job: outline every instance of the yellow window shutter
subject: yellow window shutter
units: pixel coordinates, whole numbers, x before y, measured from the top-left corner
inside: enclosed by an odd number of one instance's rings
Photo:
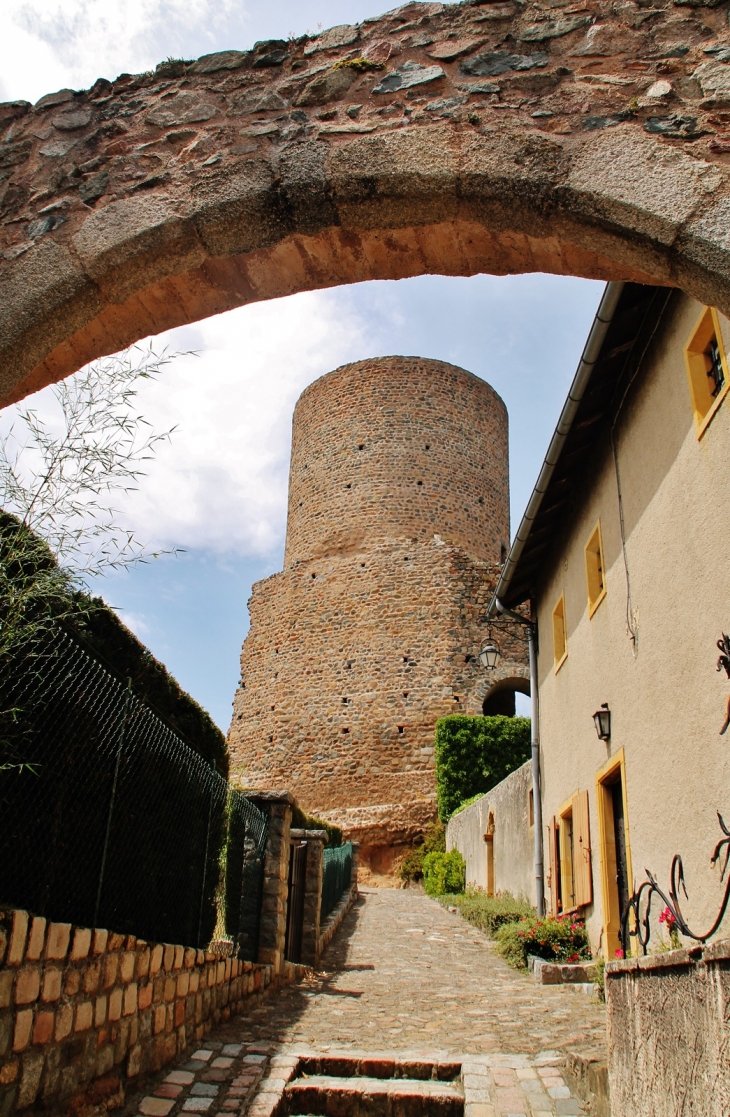
[[[589,816],[589,799],[587,791],[576,793],[573,800],[573,822],[574,880],[575,904],[579,907],[591,904],[593,899]]]
[[[549,883],[551,899],[550,911],[553,916],[558,915],[558,881],[556,840],[557,836],[557,825],[554,815],[548,827],[549,872]]]

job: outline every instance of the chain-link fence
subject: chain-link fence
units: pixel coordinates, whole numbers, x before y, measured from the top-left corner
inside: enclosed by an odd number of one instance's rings
[[[243,946],[243,958],[256,956],[267,818],[178,736],[122,682],[60,627],[25,649],[0,674],[0,901],[50,918],[86,926],[101,926],[147,939],[203,947],[210,941],[217,919],[217,898],[225,898],[226,928]]]
[[[340,846],[333,848],[324,847],[323,856],[323,871],[322,896],[320,917],[323,921],[336,906],[345,890],[350,886],[352,871],[352,842],[347,842]]]

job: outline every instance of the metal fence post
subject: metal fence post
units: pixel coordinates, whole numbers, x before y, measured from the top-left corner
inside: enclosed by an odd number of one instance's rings
[[[116,757],[114,775],[110,799],[100,871],[93,921],[93,926],[97,927],[110,836],[112,818],[125,735],[131,697],[131,678],[128,678],[122,723]]]

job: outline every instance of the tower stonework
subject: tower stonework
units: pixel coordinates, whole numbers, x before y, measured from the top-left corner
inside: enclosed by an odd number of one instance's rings
[[[249,605],[251,624],[241,654],[241,674],[229,737],[234,769],[245,787],[289,788],[307,810],[336,822],[361,841],[362,863],[375,872],[387,872],[397,852],[416,841],[435,814],[434,729],[437,718],[452,713],[479,713],[489,682],[477,659],[485,634],[485,612],[509,541],[508,422],[504,402],[487,383],[455,365],[413,357],[388,357],[348,364],[314,382],[302,393],[294,412],[284,570],[254,585]],[[504,650],[513,674],[524,674],[524,651],[518,633]]]

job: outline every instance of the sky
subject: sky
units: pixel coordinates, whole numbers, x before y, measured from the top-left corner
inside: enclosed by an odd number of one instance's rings
[[[183,551],[93,582],[92,590],[102,595],[225,731],[228,727],[241,645],[249,623],[246,605],[252,583],[282,567],[292,409],[300,392],[314,379],[348,361],[397,353],[449,360],[488,380],[505,400],[510,416],[511,499],[513,532],[529,497],[604,286],[587,280],[533,274],[513,277],[476,276],[469,278],[426,276],[303,293],[236,310],[150,339],[155,348],[195,354],[176,358],[157,382],[146,384],[139,398],[142,411],[158,430],[177,426],[169,445],[164,445],[123,512],[139,538],[156,547]],[[280,37],[380,14],[384,0],[51,0],[4,0],[0,10],[0,100],[35,99],[58,88],[88,88],[97,77],[147,70],[166,57],[194,57],[224,48],[246,48],[259,39]],[[47,391],[33,401],[40,410],[49,405]]]

